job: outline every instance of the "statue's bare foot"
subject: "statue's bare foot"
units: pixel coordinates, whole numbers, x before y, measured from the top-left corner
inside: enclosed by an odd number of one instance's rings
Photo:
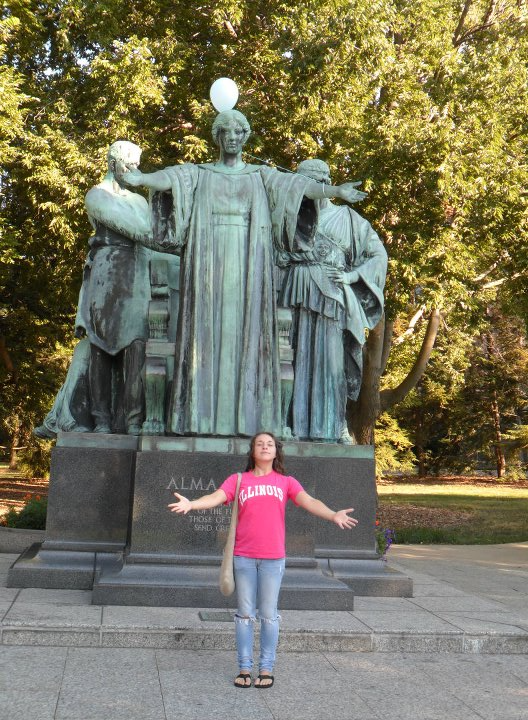
[[[55,439],[57,434],[50,430],[43,425],[40,425],[33,429],[33,435],[40,439]]]
[[[92,432],[97,433],[102,433],[111,434],[111,429],[108,425],[102,424],[97,424]]]
[[[349,433],[348,429],[344,429],[342,433],[340,439],[339,437],[338,442],[339,444],[350,445],[355,445],[357,444],[355,438]]]

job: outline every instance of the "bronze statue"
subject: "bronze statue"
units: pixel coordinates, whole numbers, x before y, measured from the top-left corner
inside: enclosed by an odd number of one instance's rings
[[[127,189],[122,180],[123,173],[138,167],[142,149],[127,140],[112,143],[108,151],[108,169],[105,178],[87,193],[84,203],[95,234],[89,240],[90,250],[86,261],[76,320],[76,337],[87,337],[90,346],[81,341],[77,347],[65,382],[58,394],[52,409],[42,424],[33,431],[39,437],[54,437],[58,431],[126,432],[139,435],[144,417],[143,367],[148,327],[147,317],[150,298],[149,263],[151,252],[138,241],[147,241],[151,234],[149,206],[144,197]]]
[[[348,206],[337,206],[325,197],[315,201],[317,212],[315,236],[312,240],[297,234],[291,251],[283,250],[277,254],[277,262],[285,271],[278,304],[292,308],[293,319],[290,337],[294,352],[294,380],[291,413],[292,430],[295,437],[302,440],[353,442],[346,427],[346,398],[357,399],[362,379],[362,347],[365,341],[365,329],[374,327],[383,313],[383,291],[387,266],[387,254],[380,240],[368,222]],[[331,183],[329,166],[321,160],[306,160],[299,164],[298,173],[316,180],[324,187]]]
[[[242,149],[250,133],[250,125],[243,114],[235,110],[219,113],[213,124],[213,138],[220,151],[219,162],[206,164],[183,164],[146,175],[136,170],[124,174],[125,182],[135,186],[146,186],[153,192],[153,242],[148,244],[154,249],[181,254],[180,314],[174,376],[168,424],[169,432],[180,434],[251,436],[263,427],[281,433],[281,407],[273,247],[290,247],[299,224],[311,228],[313,212],[301,210],[303,196],[316,199],[324,197],[322,185],[305,176],[282,173],[275,169],[247,164],[242,160]],[[363,195],[351,183],[337,188],[327,185],[325,195],[353,200]]]

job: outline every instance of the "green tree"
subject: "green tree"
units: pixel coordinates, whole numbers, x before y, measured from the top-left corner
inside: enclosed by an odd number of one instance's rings
[[[419,464],[419,475],[448,470],[470,472],[495,467],[497,478],[518,470],[520,457],[519,452],[525,445],[523,430],[526,419],[528,385],[527,381],[528,359],[525,328],[519,318],[508,316],[496,306],[489,306],[478,332],[464,335],[459,331],[456,344],[448,343],[445,334],[439,339],[440,351],[433,358],[417,388],[394,410],[399,424],[407,431],[413,444]]]
[[[450,437],[446,438],[459,457],[463,457],[467,465],[474,465],[478,458],[494,465],[498,479],[507,473],[508,434],[525,421],[528,404],[528,384],[526,380],[528,368],[528,354],[525,329],[518,318],[507,317],[497,306],[489,306],[486,316],[486,323],[480,335],[476,338],[470,358],[471,362],[466,374],[466,380],[458,403],[454,405],[453,420],[450,424]],[[511,457],[513,467],[515,467],[515,458]],[[473,423],[467,423],[472,416]]]
[[[468,325],[477,330],[481,313],[495,292],[526,295],[526,249],[519,250],[519,238],[526,238],[526,166],[523,153],[527,128],[523,108],[526,101],[526,13],[517,3],[468,2],[461,7],[458,3],[398,3],[392,25],[393,62],[380,77],[379,102],[372,106],[372,148],[385,152],[385,159],[375,156],[370,176],[376,183],[376,214],[391,257],[386,323],[369,338],[369,355],[376,360],[368,366],[360,404],[358,436],[365,442],[372,434],[372,417],[401,401],[422,375],[435,339],[441,309],[446,328],[455,342]],[[384,378],[382,394],[378,395],[379,379],[385,369],[394,329],[405,315],[415,319],[417,311],[430,319],[418,359],[406,354],[398,333],[393,351],[399,370],[396,379],[389,371]],[[351,407],[352,423],[357,408]]]
[[[2,421],[9,445],[15,442],[14,427],[19,425],[25,444],[36,417],[43,417],[64,375],[64,357],[71,349],[73,316],[90,229],[83,208],[84,193],[103,176],[107,145],[118,138],[130,139],[144,148],[143,167],[147,170],[182,161],[206,161],[216,155],[209,138],[213,111],[207,97],[210,83],[227,74],[241,87],[239,107],[249,117],[254,130],[248,153],[290,168],[311,155],[328,160],[336,183],[348,178],[362,180],[370,195],[359,209],[380,233],[390,255],[386,319],[368,339],[364,389],[358,405],[350,406],[350,422],[362,442],[371,441],[376,416],[402,401],[423,375],[441,322],[450,344],[479,324],[485,306],[499,297],[514,314],[526,313],[526,204],[527,168],[525,164],[528,44],[524,5],[513,0],[353,0],[308,0],[300,6],[281,1],[208,1],[196,7],[184,2],[103,0],[7,0],[0,17],[1,85],[5,102],[0,118],[1,201],[0,286]]]

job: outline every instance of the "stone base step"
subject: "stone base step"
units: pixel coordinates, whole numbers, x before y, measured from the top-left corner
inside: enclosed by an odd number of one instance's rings
[[[92,602],[96,605],[111,605],[189,607],[200,608],[236,607],[236,594],[226,598],[221,595],[218,586],[218,567],[190,565],[158,565],[134,563],[113,568],[108,566],[94,580]],[[349,586],[336,578],[325,575],[314,562],[312,567],[288,567],[281,586],[280,607],[284,609],[321,610],[352,610],[354,595]]]
[[[474,635],[462,632],[444,633],[421,633],[403,632],[377,633],[373,632],[357,633],[346,633],[328,630],[304,631],[282,629],[279,644],[280,652],[389,652],[513,654],[528,654],[528,635],[510,635],[502,634]],[[0,644],[5,645],[53,646],[70,647],[94,647],[214,650],[235,650],[234,627],[204,629],[188,628],[99,628],[78,626],[62,627],[36,627],[30,624],[10,625],[2,626]]]

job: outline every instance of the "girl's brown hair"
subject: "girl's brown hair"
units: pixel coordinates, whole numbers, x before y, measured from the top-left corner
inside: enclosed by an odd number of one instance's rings
[[[255,469],[254,451],[256,440],[260,435],[266,435],[270,437],[274,440],[276,448],[276,456],[273,461],[272,467],[274,471],[283,475],[287,473],[284,466],[284,461],[283,444],[272,432],[262,431],[253,436],[250,441],[250,447],[248,453],[248,460],[246,470],[246,472]]]

